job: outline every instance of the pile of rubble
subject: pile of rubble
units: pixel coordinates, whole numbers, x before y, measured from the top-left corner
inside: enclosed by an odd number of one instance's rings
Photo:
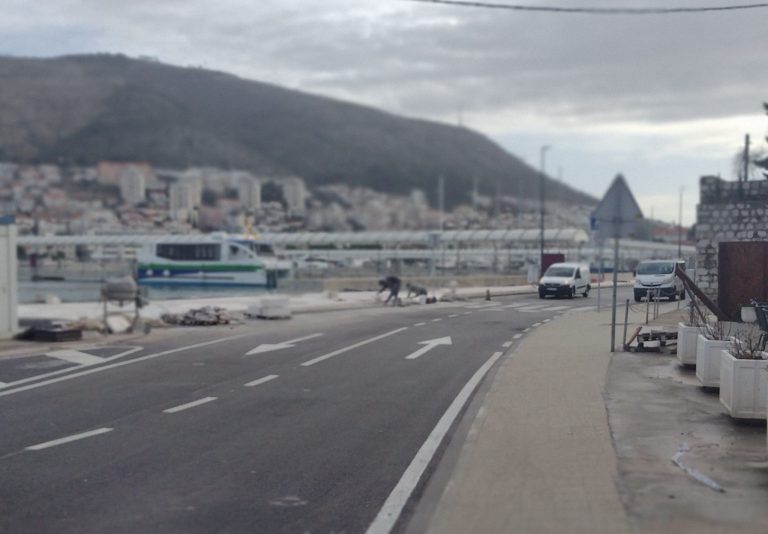
[[[188,326],[211,326],[220,325],[237,324],[242,322],[242,317],[238,314],[231,312],[224,308],[213,306],[206,306],[202,308],[190,310],[182,314],[165,314],[160,317],[166,324]]]

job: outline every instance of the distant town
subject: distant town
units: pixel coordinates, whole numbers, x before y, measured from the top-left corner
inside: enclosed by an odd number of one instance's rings
[[[539,224],[539,200],[499,195],[492,197],[470,192],[471,202],[442,213],[429,204],[425,191],[416,188],[408,195],[396,195],[339,184],[318,186],[311,190],[300,176],[257,176],[248,171],[219,169],[210,167],[179,169],[158,168],[143,162],[104,162],[92,167],[61,166],[53,164],[30,165],[0,162],[0,212],[15,214],[20,234],[52,235],[185,233],[219,231],[235,232],[258,231],[334,231],[436,229],[442,224],[444,229],[475,229],[537,228]],[[545,224],[551,228],[573,227],[589,229],[590,206],[548,202]],[[680,230],[673,224],[654,222],[648,239],[676,242]]]

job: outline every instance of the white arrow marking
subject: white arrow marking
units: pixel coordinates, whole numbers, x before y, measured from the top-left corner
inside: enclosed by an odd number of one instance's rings
[[[452,341],[450,336],[446,336],[448,337],[437,338],[429,340],[418,343],[425,346],[405,357],[405,359],[415,359],[421,356],[427,352],[438,346],[443,345],[452,345]]]
[[[322,336],[322,333],[317,333],[311,335],[298,338],[275,344],[262,344],[247,352],[245,356],[250,355],[263,353],[290,348],[294,347],[296,343]]]

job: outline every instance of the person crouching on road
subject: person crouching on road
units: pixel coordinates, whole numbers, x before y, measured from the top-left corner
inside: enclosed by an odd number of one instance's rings
[[[396,306],[398,303],[398,297],[401,285],[401,282],[399,278],[395,276],[390,276],[386,278],[379,281],[380,289],[378,293],[380,293],[388,289],[390,293],[385,301],[385,305],[392,301],[393,306]]]
[[[412,295],[418,297],[423,296],[427,297],[428,293],[427,289],[421,286],[415,284],[407,283],[406,287],[408,291],[407,298],[410,298]]]

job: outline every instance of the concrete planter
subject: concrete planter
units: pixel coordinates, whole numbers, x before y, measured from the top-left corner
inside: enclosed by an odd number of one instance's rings
[[[728,410],[731,417],[742,419],[766,419],[766,404],[768,392],[768,372],[768,359],[755,360],[737,359],[727,350],[721,350],[720,382],[720,401]],[[762,357],[768,356],[765,352]]]
[[[703,387],[720,387],[721,352],[729,348],[730,340],[711,340],[700,334],[698,336],[696,354],[696,375]]]
[[[687,326],[682,322],[678,324],[678,334],[677,357],[679,361],[682,365],[696,365],[696,348],[700,327],[694,326]]]

